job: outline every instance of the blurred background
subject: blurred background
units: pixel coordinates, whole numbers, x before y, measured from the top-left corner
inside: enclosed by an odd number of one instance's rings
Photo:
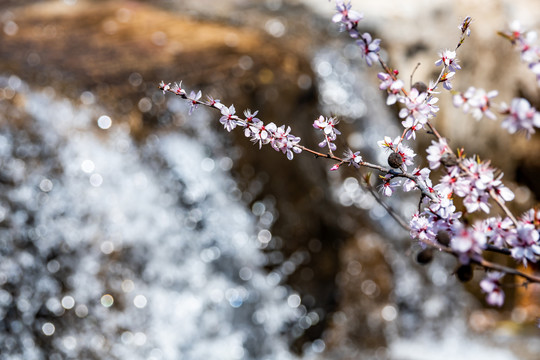
[[[250,108],[264,121],[290,125],[303,144],[315,148],[320,140],[310,124],[319,114],[339,116],[343,139],[337,142],[339,153],[347,144],[373,162],[386,163],[385,155],[375,144],[385,136],[395,137],[402,132],[396,109],[386,107],[376,79],[377,69],[367,68],[353,41],[330,21],[335,4],[321,0],[182,0],[128,1],[53,0],[45,1],[3,0],[0,6],[0,359],[520,359],[538,359],[540,335],[535,323],[540,313],[539,286],[519,287],[519,279],[505,278],[506,303],[501,310],[487,306],[477,286],[485,271],[477,269],[471,282],[463,285],[453,275],[457,262],[440,253],[425,267],[414,261],[420,249],[360,184],[357,171],[328,172],[331,164],[301,153],[292,161],[268,147],[260,150],[239,133],[224,132],[217,112],[199,107],[190,117],[187,102],[158,90],[158,84],[183,81],[183,87],[210,95],[241,111]],[[513,96],[526,97],[538,110],[540,101],[534,76],[497,32],[517,18],[529,29],[539,29],[540,3],[533,1],[417,1],[353,2],[353,8],[366,14],[361,28],[382,39],[383,55],[406,83],[419,62],[413,81],[435,79],[439,70],[433,66],[439,50],[456,47],[458,27],[465,16],[473,16],[472,34],[457,53],[463,69],[457,74],[453,87],[464,92],[469,86],[500,90],[497,100],[509,103]],[[537,204],[540,197],[540,138],[509,135],[491,120],[477,121],[452,107],[450,95],[442,93],[436,125],[455,148],[463,146],[469,155],[478,154],[505,172],[504,182],[517,194],[512,208],[517,215]],[[419,199],[398,194],[389,201],[407,217],[415,211]],[[431,139],[422,135],[416,150],[422,156]]]

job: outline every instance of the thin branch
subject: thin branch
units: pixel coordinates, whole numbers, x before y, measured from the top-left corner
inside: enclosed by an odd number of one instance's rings
[[[525,273],[516,269],[499,264],[488,261],[482,258],[480,259],[470,258],[471,262],[475,263],[487,269],[504,272],[504,273],[522,277],[532,283],[540,283],[540,277],[533,275]],[[417,239],[421,242],[429,246],[437,249],[442,252],[445,252],[454,256],[458,258],[458,254],[451,248],[429,240],[425,239]]]
[[[387,212],[403,229],[409,232],[410,228],[409,224],[401,217],[395,209],[382,200],[378,193],[369,182],[368,179],[364,178],[365,182],[365,186],[376,200]]]
[[[533,283],[540,283],[540,277],[522,272],[516,269],[505,266],[485,260],[486,259],[476,260],[472,259],[472,261],[488,269],[504,272],[504,273],[519,276]]]
[[[511,255],[511,251],[507,248],[503,248],[488,244],[485,250],[488,251],[502,254],[507,255]]]
[[[421,64],[422,63],[418,62],[412,72],[410,76],[410,81],[409,85],[411,89],[413,85],[413,77],[416,71],[419,67]]]
[[[499,206],[510,219],[511,219],[515,226],[518,226],[518,221],[512,213],[508,208],[504,202],[495,191],[494,189],[489,189],[489,194],[492,198]]]
[[[403,177],[411,180],[415,182],[417,187],[422,193],[424,195],[430,198],[431,200],[436,201],[437,199],[436,195],[432,192],[419,180],[417,176],[406,172],[399,172],[391,168],[388,168],[378,165],[363,161],[364,162],[359,163],[358,165],[373,169],[385,174],[390,174],[394,177]],[[295,145],[304,151],[311,153],[319,157],[331,159],[338,162],[349,162],[346,160],[338,157],[332,154],[324,154],[313,150],[304,146],[300,145]]]

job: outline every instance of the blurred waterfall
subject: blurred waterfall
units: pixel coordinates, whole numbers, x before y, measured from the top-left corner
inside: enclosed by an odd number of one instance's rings
[[[285,324],[302,316],[296,296],[260,269],[265,259],[259,249],[260,241],[266,241],[258,232],[254,215],[238,200],[236,185],[229,175],[230,159],[209,159],[201,142],[181,134],[153,135],[141,147],[132,141],[127,127],[114,123],[114,117],[99,117],[96,107],[77,106],[48,92],[35,92],[15,77],[0,79],[4,87],[12,86],[18,107],[1,102],[3,117],[0,132],[1,189],[0,196],[0,319],[1,359],[115,358],[120,359],[293,359],[280,332]],[[204,121],[205,113],[200,111],[197,122]]]

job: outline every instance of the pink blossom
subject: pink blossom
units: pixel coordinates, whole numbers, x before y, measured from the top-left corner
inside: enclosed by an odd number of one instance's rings
[[[515,196],[513,192],[503,184],[500,180],[502,178],[503,174],[501,173],[498,177],[498,178],[494,180],[489,184],[489,188],[494,190],[493,191],[499,196],[499,200],[503,202],[503,203],[507,201],[512,201],[513,200]]]
[[[409,224],[410,226],[410,236],[414,239],[433,241],[435,240],[436,235],[437,234],[433,232],[432,223],[426,216],[421,216],[417,213],[415,213],[412,218]]]
[[[251,113],[251,110],[248,109],[244,111],[245,120],[240,124],[245,127],[244,133],[246,137],[251,137],[251,141],[255,143],[259,143],[259,149],[263,143],[267,143],[269,142],[268,138],[269,136],[268,132],[265,128],[263,123],[260,119],[255,117],[259,111],[255,111],[255,113]]]
[[[220,101],[219,99],[215,99],[211,96],[207,96],[207,100],[206,105],[217,108],[217,109],[221,110],[224,106]]]
[[[433,92],[428,90],[429,94],[430,94],[427,99],[426,104],[428,107],[429,111],[427,111],[428,117],[434,117],[439,110],[439,106],[437,105],[436,105],[439,100],[438,98],[433,96],[432,94]]]
[[[341,23],[344,30],[348,31],[351,37],[356,38],[358,37],[358,33],[356,29],[358,22],[362,20],[363,16],[362,14],[355,11],[351,10],[351,6],[350,2],[345,3],[341,0],[336,0],[336,8],[337,12],[332,18],[333,23]]]
[[[509,27],[511,32],[511,36],[515,45],[520,53],[521,59],[525,62],[530,63],[538,59],[538,50],[534,44],[537,38],[536,32],[532,31],[526,31],[521,24],[517,21],[513,21]]]
[[[437,142],[432,139],[432,145],[428,147],[426,151],[428,154],[427,159],[429,162],[429,167],[434,170],[440,166],[440,161],[445,152],[450,152],[447,142],[446,138],[442,138]]]
[[[389,88],[394,82],[393,78],[388,74],[387,73],[379,72],[377,75],[377,77],[381,80],[381,84],[379,85],[379,89],[381,90],[385,90]]]
[[[202,96],[202,92],[200,90],[196,93],[193,91],[192,90],[190,94],[187,98],[189,101],[190,99],[190,106],[189,115],[191,115],[194,110],[198,107],[199,101]]]
[[[186,92],[182,87],[182,81],[178,82],[180,83],[175,83],[172,88],[173,91],[178,95],[185,95],[186,93]]]
[[[417,181],[422,181],[428,190],[429,190],[433,191],[432,184],[431,179],[430,181],[429,175],[431,171],[429,168],[424,168],[420,170],[421,169],[415,168],[412,173],[417,179]],[[415,181],[411,180],[412,179],[408,179],[404,182],[403,186],[403,190],[407,192],[413,190],[417,186]]]
[[[319,118],[315,119],[313,125],[313,127],[320,130],[324,130],[328,125],[327,119],[322,115],[320,115]]]
[[[494,114],[491,110],[491,99],[498,95],[498,91],[494,90],[486,93],[486,91],[482,89],[477,89],[471,86],[465,93],[456,94],[453,98],[454,106],[461,107],[466,114],[470,109],[475,120],[480,120],[484,115],[490,119],[494,119],[496,118]]]
[[[493,217],[483,220],[483,228],[485,231],[488,238],[488,242],[493,245],[498,247],[502,247],[506,245],[508,240],[514,236],[514,232],[513,223],[511,219],[507,217],[503,219],[499,216]]]
[[[530,31],[526,31],[518,21],[515,21],[510,24],[509,29],[506,33],[503,33],[512,43],[519,52],[522,61],[528,63],[529,67],[536,76],[538,84],[540,85],[540,47],[534,44],[537,40],[537,36],[536,32]]]
[[[269,144],[272,140],[277,128],[277,125],[273,123],[264,124],[261,122],[256,124],[251,125],[250,128],[253,133],[251,140],[252,141],[259,144],[259,150],[263,144],[264,145]]]
[[[426,103],[426,99],[428,95],[427,92],[419,93],[417,89],[413,88],[407,97],[403,97],[402,100],[406,106],[400,110],[399,117],[403,119],[402,124],[405,128],[413,130],[407,134],[406,138],[408,139],[415,136],[415,131],[422,129],[424,124],[426,124],[431,112],[431,108]]]
[[[392,140],[389,136],[385,136],[383,140],[378,141],[377,143],[379,147],[386,148],[393,151],[395,146],[395,144],[399,143],[400,139],[400,137],[396,137],[396,138],[393,142]]]
[[[439,53],[439,58],[435,63],[436,66],[445,65],[443,66],[447,67],[450,72],[456,72],[456,71],[461,69],[461,67],[457,64],[458,60],[456,57],[456,52],[454,51],[449,50],[445,50],[440,52]]]
[[[470,181],[462,176],[460,169],[456,166],[447,169],[447,173],[441,178],[439,182],[435,187],[436,190],[444,192],[456,193],[458,196],[463,197],[467,194],[470,189]]]
[[[403,165],[402,165],[405,170],[407,170],[407,167],[413,165],[413,160],[416,155],[413,150],[402,142],[400,142],[397,147],[397,152],[401,157],[403,161]]]
[[[360,151],[354,152],[349,149],[344,153],[345,161],[349,162],[349,166],[351,163],[354,167],[359,168],[360,165],[363,161],[361,154],[360,156]]]
[[[441,80],[439,81],[443,83],[443,87],[447,90],[451,90],[452,88],[451,79],[455,74],[455,72],[445,72],[440,79]]]
[[[430,203],[421,214],[414,215],[410,225],[413,232],[410,234],[420,238],[424,237],[429,240],[435,241],[436,235],[439,231],[444,231],[453,235],[458,233],[463,227],[459,221],[462,212],[456,212],[456,208],[453,203],[450,193],[439,193],[436,200]]]
[[[540,86],[540,60],[538,61],[529,63],[529,67],[536,76],[536,78],[538,86]],[[540,49],[537,50],[540,52]]]
[[[162,81],[161,82],[159,85],[159,88],[162,89],[163,93],[164,94],[171,89],[170,83],[166,84]]]
[[[285,128],[285,125],[283,125],[279,127],[275,127],[270,141],[270,145],[277,151],[279,151],[285,149],[284,153],[285,152],[287,148],[288,137],[291,129],[290,127]]]
[[[269,132],[265,126],[261,123],[257,123],[257,125],[253,124],[247,127],[244,132],[245,136],[252,138],[250,139],[253,143],[257,143],[259,146],[259,150],[263,144],[268,144],[270,140],[270,136]],[[272,122],[269,125],[270,127],[275,126]]]
[[[235,115],[235,110],[234,105],[232,105],[228,108],[225,106],[221,107],[221,110],[222,116],[219,120],[221,124],[223,124],[225,129],[230,132],[232,130],[237,126],[237,121],[238,117],[236,116]]]
[[[403,80],[394,80],[389,74],[380,72],[377,76],[381,81],[379,88],[382,90],[387,90],[388,94],[386,104],[391,105],[395,104],[400,97],[399,95],[404,86]]]
[[[256,117],[257,113],[258,115],[258,111],[253,112],[252,114],[250,109],[248,109],[244,111],[244,113],[245,119],[248,124],[251,123],[258,123],[262,121]]]
[[[504,273],[495,271],[487,273],[485,278],[480,281],[480,286],[483,292],[487,293],[486,298],[487,303],[491,305],[498,306],[502,306],[505,298],[504,293],[501,288],[501,284],[500,280],[504,277]]]
[[[467,175],[471,181],[473,186],[478,189],[483,190],[487,189],[489,184],[494,180],[494,169],[489,166],[489,162],[482,162],[477,159],[473,158],[467,158],[462,161],[462,165],[468,170]]]
[[[313,126],[314,128],[318,129],[323,130],[324,134],[329,136],[335,140],[336,136],[341,134],[341,132],[335,128],[335,126],[339,123],[338,119],[333,117],[327,118],[326,118],[321,115],[319,118],[314,121]]]
[[[486,192],[480,191],[476,188],[472,188],[470,192],[464,197],[463,203],[467,210],[467,212],[471,213],[480,210],[484,211],[485,213],[489,213],[490,211],[489,196]]]
[[[378,58],[380,49],[380,45],[381,39],[376,39],[372,40],[372,36],[368,32],[361,35],[361,40],[357,40],[357,44],[359,45],[362,50],[362,55],[365,59],[368,66],[371,66],[374,62],[378,61]]]
[[[293,159],[295,153],[297,154],[302,152],[301,148],[297,146],[300,142],[302,138],[289,134],[287,137],[286,149],[282,147],[282,152],[284,152],[289,160]]]
[[[512,257],[522,262],[525,267],[527,265],[527,261],[536,262],[540,254],[539,231],[531,224],[519,222],[516,231],[516,236],[510,240]]]
[[[540,224],[540,210],[538,209],[531,209],[529,210],[523,214],[520,220],[524,223],[533,224]]]
[[[327,146],[331,151],[335,151],[337,148],[337,146],[333,143],[331,139],[329,139],[326,135],[325,139],[318,144],[319,147],[323,148]]]
[[[394,175],[388,174],[381,178],[383,179],[383,183],[380,188],[381,192],[386,196],[389,197],[392,195],[396,188],[399,184],[395,182],[394,183],[390,182]]]
[[[455,219],[461,218],[461,212],[456,212],[456,208],[453,202],[452,193],[445,191],[440,191],[437,197],[437,201],[432,202],[426,210],[426,213],[435,216],[432,220],[435,222],[440,220],[444,220],[447,224],[445,225],[450,228]]]
[[[333,142],[341,132],[334,127],[339,123],[339,120],[333,117],[327,118],[321,115],[314,121],[313,126],[315,128],[323,131],[325,137],[323,141],[319,143],[319,147],[324,147],[328,146],[331,151],[336,151],[336,146]]]
[[[509,133],[513,134],[514,133],[521,130],[525,131],[527,137],[535,133],[534,127],[540,127],[540,114],[525,98],[514,98],[508,108],[506,104],[503,104],[503,108],[502,112],[508,114],[501,124],[502,127],[507,129]]]
[[[469,264],[471,259],[480,259],[482,251],[486,245],[486,235],[480,231],[478,231],[474,228],[470,228],[462,227],[451,240],[450,245],[453,250],[458,254],[459,261],[463,264]]]

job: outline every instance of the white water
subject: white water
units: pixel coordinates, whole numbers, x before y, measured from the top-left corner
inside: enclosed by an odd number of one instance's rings
[[[24,141],[25,131],[5,126],[0,133],[0,156],[4,173],[16,183],[12,188],[4,186],[2,195],[3,235],[0,256],[0,280],[5,290],[0,290],[0,315],[8,328],[0,329],[1,359],[115,358],[124,359],[291,359],[287,344],[280,334],[285,324],[304,315],[296,302],[288,300],[293,294],[279,284],[279,278],[268,276],[260,269],[265,257],[260,253],[256,218],[237,198],[238,189],[226,171],[231,159],[208,159],[203,144],[182,134],[152,135],[143,146],[136,146],[123,126],[112,120],[111,129],[103,130],[96,127],[97,111],[31,90],[21,83],[17,90],[25,102],[24,109],[30,117],[27,123],[39,137]],[[14,158],[24,147],[42,155]],[[21,237],[30,240],[17,246]],[[5,124],[13,119],[3,118]]]

